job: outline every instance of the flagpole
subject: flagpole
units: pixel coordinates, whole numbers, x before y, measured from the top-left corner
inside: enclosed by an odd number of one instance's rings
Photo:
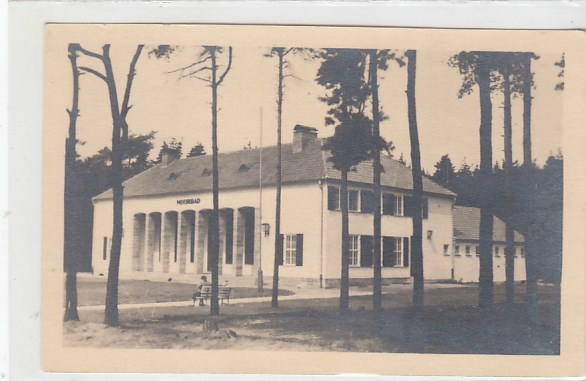
[[[262,224],[263,189],[262,188],[262,169],[263,163],[262,159],[263,141],[263,118],[262,105],[260,108],[260,134],[259,141],[260,139],[259,158],[259,219],[258,219],[261,226],[258,227],[261,231],[259,243],[259,267],[258,271],[257,280],[258,291],[261,292],[263,291],[263,282],[262,259],[262,243],[263,239]]]

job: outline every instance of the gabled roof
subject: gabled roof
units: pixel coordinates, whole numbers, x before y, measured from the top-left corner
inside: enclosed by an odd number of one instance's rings
[[[165,166],[159,164],[129,179],[124,182],[124,197],[130,197],[201,192],[210,192],[212,188],[212,155],[205,155],[176,160]],[[282,144],[282,184],[299,182],[316,181],[323,179],[340,180],[340,171],[333,168],[332,164],[328,162],[329,152],[322,150],[322,138],[307,143],[301,152],[293,152],[292,144]],[[219,189],[235,189],[255,187],[259,186],[260,152],[259,148],[218,154],[219,170]],[[383,171],[381,178],[382,186],[408,190],[413,189],[411,170],[396,160],[383,156],[381,160]],[[262,148],[262,185],[275,185],[276,178],[277,146],[271,146]],[[372,184],[372,163],[364,162],[357,166],[356,170],[349,173],[348,178],[350,182]],[[424,192],[454,197],[454,193],[424,177],[423,182]],[[108,190],[93,199],[112,199],[112,191]]]
[[[454,206],[453,217],[454,238],[458,240],[479,241],[480,215],[480,209],[474,207]],[[493,242],[506,242],[506,225],[502,220],[495,216],[494,215],[493,224]],[[514,241],[517,243],[524,243],[524,236],[515,230],[514,235]]]

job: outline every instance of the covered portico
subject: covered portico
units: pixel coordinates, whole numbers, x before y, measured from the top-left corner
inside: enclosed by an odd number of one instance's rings
[[[208,248],[211,237],[210,222],[212,215],[212,209],[180,209],[172,210],[141,212],[136,213],[126,226],[132,226],[133,231],[132,250],[132,272],[180,274],[205,274],[211,271],[211,260]],[[260,215],[258,209],[250,205],[237,208],[220,208],[219,213],[219,246],[218,271],[220,275],[247,276],[256,274],[259,265],[261,232]]]

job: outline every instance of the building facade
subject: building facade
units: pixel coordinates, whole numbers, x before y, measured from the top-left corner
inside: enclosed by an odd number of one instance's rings
[[[161,163],[124,182],[124,226],[120,270],[120,278],[163,279],[169,277],[189,281],[209,272],[208,263],[209,221],[212,209],[211,156],[201,156],[176,160],[166,156]],[[341,264],[340,172],[334,169],[315,129],[296,125],[292,144],[283,145],[281,224],[283,251],[280,276],[285,281],[332,287],[339,284]],[[267,280],[272,274],[275,242],[274,230],[276,189],[276,146],[219,154],[220,249],[219,266],[220,279],[248,279],[253,286],[260,269]],[[412,176],[410,168],[388,157],[383,157],[382,190],[382,276],[385,281],[410,278],[410,266],[412,228],[411,211]],[[423,242],[425,279],[446,280],[453,278],[454,258],[445,255],[445,247],[454,243],[454,193],[424,177]],[[373,247],[373,221],[372,164],[365,161],[349,174],[350,279],[354,283],[367,283],[372,279]],[[112,192],[108,191],[94,198],[93,271],[99,275],[107,275],[112,229]]]
[[[454,242],[453,247],[444,246],[444,254],[453,258],[454,280],[461,282],[479,282],[479,243],[480,209],[471,207],[455,206],[453,215],[454,227]],[[502,220],[495,216],[493,220],[493,278],[495,282],[504,282],[506,278],[505,266],[506,226]],[[521,281],[526,279],[524,240],[523,235],[515,230],[514,235],[514,280]]]

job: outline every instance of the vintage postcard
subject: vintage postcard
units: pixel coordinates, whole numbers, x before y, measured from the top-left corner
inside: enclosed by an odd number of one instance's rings
[[[585,354],[584,149],[586,34],[582,31],[444,30],[355,27],[133,24],[47,24],[45,30],[45,64],[42,338],[42,369],[54,372],[123,372],[438,375],[475,376],[577,376],[583,374]]]

